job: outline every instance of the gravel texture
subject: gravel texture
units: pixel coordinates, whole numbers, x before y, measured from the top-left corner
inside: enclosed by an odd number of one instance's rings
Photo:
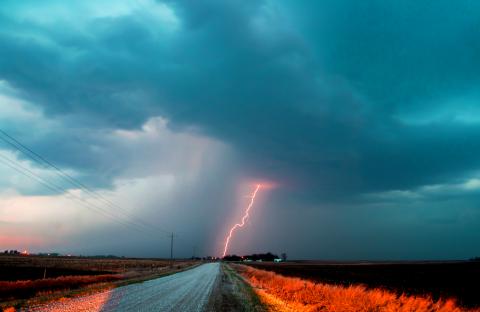
[[[220,267],[219,263],[208,263],[189,270],[164,277],[140,283],[117,288],[97,294],[73,298],[33,307],[28,308],[23,311],[47,312],[54,311],[161,311],[206,311],[209,298],[212,292],[213,286],[220,272]]]

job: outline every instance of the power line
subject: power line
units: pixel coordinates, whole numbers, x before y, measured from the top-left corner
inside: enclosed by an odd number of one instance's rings
[[[46,165],[54,169],[60,177],[74,186],[79,188],[83,190],[90,195],[98,200],[102,201],[111,207],[122,211],[122,213],[129,217],[133,219],[138,219],[134,221],[140,226],[153,227],[153,229],[158,230],[159,229],[147,224],[147,223],[131,214],[125,209],[115,204],[106,198],[102,195],[88,187],[77,179],[73,177],[45,158],[22,143],[4,131],[0,129],[0,132],[4,137],[1,136],[0,137],[2,140],[21,152],[29,158],[42,165]],[[164,231],[162,232],[168,233],[168,231]],[[9,139],[8,140],[4,138],[5,137]]]
[[[81,189],[92,197],[107,204],[107,205],[120,211],[126,217],[132,219],[131,222],[138,226],[149,230],[158,231],[169,233],[169,231],[164,230],[145,222],[118,205],[109,200],[102,195],[88,187],[77,179],[73,177],[48,160],[19,141],[0,128],[0,138],[5,142],[36,162],[42,165],[46,165],[49,167],[54,169],[58,176],[72,185]]]
[[[106,203],[113,208],[121,211],[125,215],[133,219],[137,219],[130,214],[123,208],[113,204],[104,197],[89,188],[81,182],[76,179],[61,169],[57,166],[40,155],[4,131],[0,129],[0,133],[8,139],[8,140],[1,136],[0,137],[2,140],[22,153],[29,158],[42,165],[46,165],[54,169],[61,178],[73,185],[83,190],[90,195],[98,200],[101,200]],[[145,222],[142,221],[134,220],[134,222],[139,226],[144,227],[148,227]],[[156,231],[160,229],[149,226]],[[166,230],[162,232],[168,233]]]
[[[23,175],[29,178],[33,179],[37,181],[50,190],[56,192],[65,193],[68,199],[77,201],[81,204],[87,208],[92,210],[117,223],[127,228],[136,230],[145,233],[140,229],[130,223],[127,223],[121,220],[110,214],[106,211],[100,207],[94,205],[90,203],[84,199],[71,193],[68,189],[63,188],[44,179],[34,172],[11,159],[5,156],[0,153],[0,162]],[[170,250],[171,254],[171,265],[173,265],[173,238],[178,236],[172,232],[168,237],[172,238],[171,239],[171,246]]]
[[[4,156],[0,155],[4,159],[3,163],[15,170],[30,178],[34,179],[39,182],[50,190],[54,192],[67,193],[67,198],[79,201],[82,205],[87,207],[87,208],[99,213],[113,221],[118,223],[124,226],[132,228],[138,231],[144,232],[140,229],[142,226],[135,222],[130,221],[121,219],[117,216],[113,215],[106,210],[93,204],[89,202],[85,199],[78,196],[72,194],[67,188],[61,187],[45,180],[27,168],[26,168],[19,164],[17,164],[12,160]],[[39,161],[27,154],[21,149],[16,145],[11,142],[0,136],[0,140],[1,139],[21,152],[25,154],[29,158],[37,162]],[[55,166],[42,157],[29,149],[25,146],[21,145],[26,149],[31,151],[32,154],[37,155],[43,159],[47,163]],[[21,143],[16,140],[12,137],[5,133],[4,131],[0,130],[0,133],[6,135],[20,145]]]
[[[106,211],[101,208],[94,205],[90,203],[84,199],[73,194],[67,190],[52,183],[45,180],[27,168],[15,163],[14,161],[0,154],[0,162],[15,170],[25,176],[29,178],[33,179],[37,181],[50,190],[54,192],[66,193],[68,199],[75,200],[89,209],[101,214],[105,217],[111,220],[129,228],[139,230],[131,225],[117,218],[110,214]]]

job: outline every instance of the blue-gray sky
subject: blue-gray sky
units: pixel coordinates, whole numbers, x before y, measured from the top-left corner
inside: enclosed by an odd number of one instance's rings
[[[312,1],[224,0],[184,1],[123,0],[119,1],[4,1],[0,9],[0,127],[77,179],[140,218],[156,224],[162,229],[178,232],[178,256],[220,253],[227,228],[238,220],[255,183],[260,182],[270,185],[261,192],[249,222],[232,240],[231,252],[246,253],[263,251],[286,252],[293,258],[361,259],[459,259],[480,255],[480,85],[480,4],[476,1]],[[168,242],[164,236],[128,230],[69,199],[70,195],[52,191],[0,163],[0,247],[95,254],[108,253],[142,256],[168,256]],[[62,184],[51,170],[33,162],[4,143],[0,154],[25,166],[47,180]],[[70,192],[92,202],[88,194],[72,187]]]

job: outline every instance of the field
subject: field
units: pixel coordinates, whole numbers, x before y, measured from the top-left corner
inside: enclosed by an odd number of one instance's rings
[[[14,256],[2,255],[0,259],[0,309],[12,305],[21,305],[33,300],[41,302],[65,296],[70,296],[73,292],[96,291],[147,279],[179,271],[196,263],[192,261],[176,261],[172,264],[169,260],[147,259],[101,258],[26,256],[16,255]]]
[[[435,300],[441,300],[453,299],[460,305],[466,307],[480,307],[480,262],[465,261],[463,262],[423,262],[381,263],[345,263],[341,264],[335,263],[309,262],[263,263],[254,263],[248,264],[256,268],[272,271],[288,277],[298,277],[313,282],[344,286],[355,285],[363,285],[368,289],[380,288],[398,294],[428,296]]]
[[[263,303],[269,306],[269,310],[282,312],[287,311],[340,311],[344,312],[369,311],[435,312],[446,312],[479,311],[478,309],[461,307],[452,300],[435,300],[428,296],[400,295],[394,292],[379,288],[368,288],[360,284],[347,286],[318,283],[296,277],[286,277],[276,273],[255,268],[251,266],[231,264],[256,290]]]
[[[252,262],[245,265],[231,263],[225,266],[216,290],[222,306],[234,303],[236,298],[239,307],[249,295],[246,289],[239,288],[237,278],[232,268],[237,272],[252,286],[259,298],[258,304],[252,301],[255,306],[265,305],[272,311],[380,311],[479,312],[480,308],[477,283],[480,277],[480,262],[465,262],[363,263],[286,262],[282,263]],[[142,288],[124,288],[112,289],[133,283],[178,272],[200,263],[193,261],[176,261],[172,264],[169,260],[153,259],[98,258],[64,257],[14,256],[1,255],[0,260],[0,308],[34,306],[40,303],[56,301],[62,304],[81,302],[88,304],[100,291],[111,290],[108,302],[114,302],[118,296],[148,302],[159,295],[159,290],[152,292]],[[179,276],[187,281],[186,289],[195,293],[199,291],[193,286],[199,278],[193,273]],[[175,301],[168,288],[162,288],[166,299]],[[215,270],[207,270],[205,277],[215,279]],[[177,290],[179,281],[172,277],[169,281]]]

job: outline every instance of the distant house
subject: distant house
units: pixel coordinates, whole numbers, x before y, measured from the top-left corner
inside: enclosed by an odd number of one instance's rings
[[[275,257],[274,262],[279,263],[277,262],[281,262],[284,260],[280,258],[276,258]]]

